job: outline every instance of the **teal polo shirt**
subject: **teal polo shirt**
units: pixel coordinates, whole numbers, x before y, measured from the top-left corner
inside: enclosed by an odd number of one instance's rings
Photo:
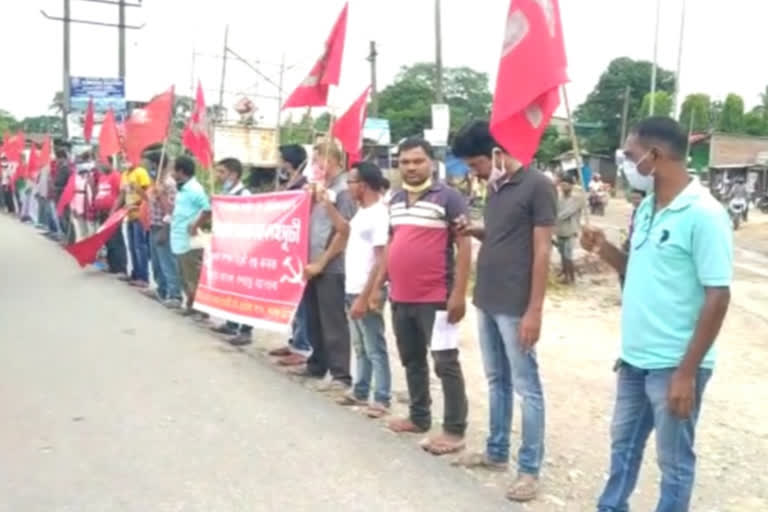
[[[732,232],[730,220],[723,206],[697,181],[693,180],[668,206],[654,214],[655,196],[651,195],[642,202],[636,213],[623,294],[621,359],[633,366],[649,370],[679,367],[694,333],[705,298],[705,287],[729,287],[732,280]],[[713,347],[702,361],[702,368],[714,367],[716,353]]]
[[[174,208],[171,219],[170,234],[170,244],[172,252],[177,255],[184,254],[190,250],[190,236],[188,232],[189,225],[196,221],[202,212],[211,210],[209,199],[202,185],[193,177],[182,186],[177,193],[175,199]]]

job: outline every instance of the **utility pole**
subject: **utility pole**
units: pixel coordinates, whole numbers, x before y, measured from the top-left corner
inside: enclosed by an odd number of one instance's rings
[[[441,0],[435,0],[435,41],[436,57],[435,61],[436,67],[436,90],[435,101],[439,104],[443,103],[443,75],[442,52],[442,41],[441,18]]]
[[[654,51],[651,78],[651,87],[650,94],[651,92],[649,112],[650,116],[653,116],[655,111],[655,99],[657,76],[658,41],[659,35],[661,0],[657,0],[656,5],[656,19],[654,41]]]
[[[682,5],[681,20],[679,41],[677,66],[675,79],[674,110],[674,119],[678,120],[680,112],[680,81],[684,42],[685,25],[686,13],[686,6],[687,0],[682,0]]]
[[[126,9],[125,0],[119,0],[118,9],[119,11],[118,30],[119,63],[119,78],[124,80],[126,75],[126,31],[125,27],[126,21]]]
[[[227,65],[228,49],[228,39],[229,27],[227,24],[225,28],[224,45],[223,58],[221,78],[219,96],[219,114],[223,119],[224,111],[224,98],[225,82]]]
[[[279,160],[279,148],[281,144],[281,130],[282,118],[281,120],[283,97],[284,76],[285,70],[285,54],[282,54],[278,83],[278,97],[277,112],[275,136],[276,160]],[[280,176],[278,169],[275,169],[275,176],[274,187],[275,191],[279,190]]]
[[[378,101],[377,78],[376,60],[378,55],[375,41],[370,41],[370,51],[367,59],[370,63],[371,71],[370,69],[371,77],[371,101],[370,110],[372,118],[378,117]]]
[[[622,116],[621,139],[618,145],[622,146],[627,136],[628,121],[629,109],[629,104],[630,98],[631,88],[628,84],[625,89],[624,98],[624,102]]]
[[[71,11],[70,0],[64,0],[63,11],[63,68],[62,105],[63,126],[64,138],[69,139],[68,124],[68,115],[70,107],[69,103],[70,89],[70,68],[71,64],[70,41],[70,29]]]

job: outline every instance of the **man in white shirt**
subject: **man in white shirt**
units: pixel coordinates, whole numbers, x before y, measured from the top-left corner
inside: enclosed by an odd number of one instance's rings
[[[347,181],[351,198],[360,206],[350,222],[350,233],[345,254],[345,289],[351,339],[356,358],[356,373],[353,387],[337,401],[342,405],[367,405],[373,387],[373,400],[366,412],[369,417],[376,418],[384,416],[389,410],[391,394],[391,377],[384,330],[384,320],[382,315],[383,293],[376,286],[377,277],[384,263],[384,251],[389,238],[389,215],[387,206],[382,202],[382,194],[389,188],[389,183],[375,163],[360,162],[351,169]]]

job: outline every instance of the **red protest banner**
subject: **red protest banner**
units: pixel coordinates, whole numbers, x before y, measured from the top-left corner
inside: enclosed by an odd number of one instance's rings
[[[256,327],[282,331],[288,329],[302,296],[305,284],[303,270],[307,263],[309,239],[309,218],[311,198],[306,191],[261,194],[254,196],[216,196],[212,201],[213,230],[210,248],[206,250],[200,279],[195,298],[194,308],[213,316]]]

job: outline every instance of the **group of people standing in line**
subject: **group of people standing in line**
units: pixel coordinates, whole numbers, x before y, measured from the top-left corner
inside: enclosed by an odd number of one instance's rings
[[[397,350],[405,373],[409,399],[408,416],[387,418],[388,428],[399,433],[428,433],[433,423],[429,359],[441,384],[444,405],[441,431],[425,438],[420,447],[435,455],[458,454],[454,465],[505,472],[510,462],[510,434],[515,394],[521,402],[522,423],[515,476],[506,497],[521,502],[536,498],[545,450],[545,401],[536,348],[541,334],[553,238],[564,255],[572,254],[575,237],[617,270],[623,279],[622,347],[616,365],[617,393],[613,420],[609,477],[596,509],[601,512],[625,512],[637,480],[645,444],[654,429],[662,477],[657,512],[677,512],[689,510],[695,473],[694,435],[704,389],[714,367],[714,344],[728,307],[732,274],[731,226],[723,209],[699,183],[690,180],[685,167],[686,135],[677,123],[667,118],[648,118],[632,129],[624,150],[630,165],[629,184],[648,196],[637,206],[630,239],[623,249],[612,245],[598,228],[579,225],[584,202],[572,195],[573,181],[567,177],[560,179],[561,200],[551,180],[541,172],[523,166],[493,139],[486,121],[471,122],[454,136],[452,149],[489,188],[482,223],[471,221],[464,196],[434,176],[434,152],[428,141],[414,137],[399,145],[398,168],[403,183],[395,190],[374,163],[359,162],[344,170],[342,153],[332,142],[319,143],[310,157],[301,146],[281,146],[281,165],[288,175],[287,190],[306,190],[313,195],[309,229],[309,260],[304,272],[307,286],[295,317],[290,343],[269,353],[294,374],[315,381],[317,390],[332,393],[340,405],[361,407],[370,418],[389,417],[392,395],[384,306],[388,302]],[[94,197],[109,195],[112,203],[106,213],[124,205],[130,209],[126,232],[133,267],[126,276],[125,257],[118,255],[122,234],[119,230],[108,252],[108,270],[187,316],[206,319],[192,308],[203,252],[194,242],[199,230],[211,223],[209,198],[195,176],[195,162],[185,156],[166,163],[151,156],[144,165],[125,170],[119,182],[113,169],[101,167]],[[472,295],[489,395],[489,433],[483,451],[464,452],[469,406],[459,347],[433,347],[433,332],[439,317],[456,326],[466,314],[473,258],[472,239],[480,243]],[[215,167],[222,194],[245,195],[241,162],[224,158]],[[212,328],[238,347],[252,342],[251,327],[228,323]],[[309,159],[325,178],[321,184],[309,184],[304,172]],[[149,205],[152,225],[147,229],[139,217],[142,202]],[[563,278],[573,282],[575,268],[564,256]],[[149,261],[157,288],[149,292]],[[352,351],[355,358],[355,375],[350,374]]]

